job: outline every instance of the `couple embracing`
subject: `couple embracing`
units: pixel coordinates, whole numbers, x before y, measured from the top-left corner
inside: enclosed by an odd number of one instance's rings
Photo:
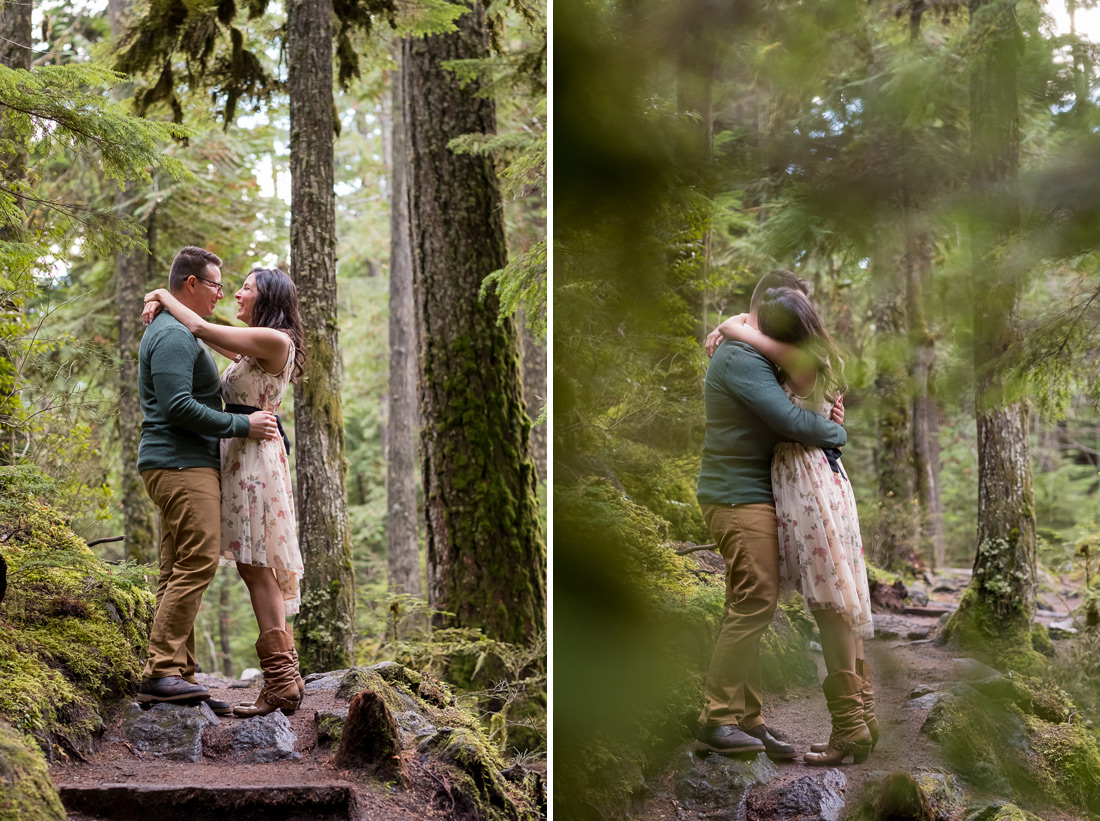
[[[827,674],[822,685],[833,726],[829,741],[815,744],[802,760],[811,765],[836,765],[851,757],[857,764],[867,758],[878,739],[870,672],[863,653],[863,640],[873,635],[868,589],[854,495],[838,456],[847,438],[843,426],[843,365],[836,346],[807,295],[806,283],[788,271],[775,271],[764,276],[753,291],[749,312],[724,321],[705,341],[710,360],[705,379],[706,434],[697,494],[705,521],[725,560],[725,613],[706,679],[698,739],[703,747],[723,753],[764,753],[776,760],[794,759],[796,750],[776,728],[765,725],[759,656],[759,640],[770,624],[781,592],[801,592],[818,626]]]
[[[289,385],[300,377],[304,365],[303,334],[294,282],[280,269],[253,268],[236,294],[237,316],[247,328],[207,322],[224,292],[220,257],[191,245],[178,252],[169,272],[169,287],[146,294],[143,318],[147,326],[139,351],[139,396],[144,419],[137,463],[145,488],[161,513],[161,535],[156,606],[138,701],[190,703],[205,700],[216,713],[244,716],[295,711],[305,691],[287,616],[298,612],[303,568],[297,538],[287,441],[275,414]],[[209,698],[208,689],[196,683],[194,622],[204,593],[220,564],[234,563],[249,592],[259,630],[256,646],[265,681],[255,703],[235,706]],[[221,377],[207,346],[234,360]]]

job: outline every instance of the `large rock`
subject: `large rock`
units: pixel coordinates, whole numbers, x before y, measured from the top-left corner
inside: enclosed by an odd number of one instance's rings
[[[801,821],[839,821],[845,806],[844,791],[847,784],[847,777],[839,769],[831,768],[818,774],[806,776],[775,790],[764,790],[756,789],[749,792],[746,804],[746,821],[776,821],[780,819],[797,819]]]
[[[689,752],[681,758],[674,777],[674,786],[677,798],[685,809],[706,814],[710,818],[733,821],[743,817],[746,795],[750,788],[765,784],[775,776],[778,768],[763,754],[741,757],[735,757],[718,754],[697,755]]]
[[[264,763],[283,760],[297,760],[302,757],[294,749],[297,739],[286,716],[277,710],[265,716],[254,716],[232,725],[229,731],[229,752],[240,757],[243,763]]]
[[[131,703],[124,712],[122,729],[128,742],[135,748],[143,752],[150,752],[156,757],[179,761],[194,762],[202,760],[203,754],[202,734],[205,728],[220,722],[204,701],[197,706],[188,706],[165,703],[159,703],[146,710],[141,709],[136,703]]]

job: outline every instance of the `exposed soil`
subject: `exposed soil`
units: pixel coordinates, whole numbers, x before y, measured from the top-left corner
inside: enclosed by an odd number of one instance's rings
[[[938,745],[920,732],[929,710],[906,707],[915,693],[944,690],[961,677],[963,652],[936,645],[930,637],[940,620],[939,614],[885,613],[875,615],[876,638],[867,643],[865,650],[873,673],[877,715],[881,726],[881,738],[871,757],[861,765],[847,764],[840,768],[848,781],[844,793],[850,812],[868,783],[879,782],[889,772],[928,769],[950,771],[940,755]],[[783,731],[799,753],[795,761],[780,764],[778,774],[763,788],[770,792],[808,775],[821,775],[821,768],[804,765],[800,759],[812,743],[828,739],[830,726],[824,698],[818,686],[812,686],[766,701],[766,723]],[[672,769],[649,781],[649,796],[632,817],[640,821],[684,820],[704,817],[677,803]],[[968,570],[948,570],[927,586],[934,592],[928,608],[955,606],[969,576]],[[1053,609],[1040,611],[1040,620],[1046,623],[1067,616],[1066,607],[1075,605],[1077,592],[1063,585],[1053,597]],[[1049,810],[1041,815],[1048,821],[1071,821],[1076,817]],[[695,747],[691,743],[676,751],[677,759]],[[982,794],[962,784],[969,797],[980,798]],[[825,676],[823,659],[817,654],[820,678]]]
[[[412,747],[406,747],[402,754],[412,781],[406,790],[375,780],[354,771],[338,770],[329,765],[336,749],[318,748],[314,718],[316,711],[348,706],[333,690],[308,690],[303,706],[288,718],[297,739],[295,751],[301,754],[301,760],[258,764],[239,763],[227,752],[226,735],[231,723],[242,719],[220,716],[220,725],[206,729],[203,739],[204,760],[193,763],[166,760],[134,749],[124,741],[120,731],[121,717],[109,723],[97,752],[86,762],[72,760],[52,765],[51,775],[58,788],[116,785],[175,787],[214,788],[265,787],[270,794],[290,787],[309,788],[303,792],[324,795],[324,788],[353,789],[358,810],[350,818],[377,821],[411,821],[455,818],[454,807],[447,799],[447,777]],[[211,676],[200,676],[200,681],[210,689],[211,697],[235,704],[253,701],[259,689],[230,688],[227,680]],[[545,761],[524,765],[545,775]],[[71,821],[94,821],[91,816],[69,813]],[[272,812],[269,818],[291,818],[299,816]],[[236,817],[227,806],[221,818]],[[246,796],[247,790],[236,791]]]

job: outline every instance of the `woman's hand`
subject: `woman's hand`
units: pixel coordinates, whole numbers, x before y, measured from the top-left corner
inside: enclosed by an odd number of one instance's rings
[[[164,307],[162,303],[159,299],[158,292],[164,289],[158,289],[145,295],[145,302],[142,313],[142,324],[148,326]]]
[[[837,424],[843,426],[844,420],[844,414],[843,395],[838,396],[831,409],[830,414],[830,419]]]
[[[749,314],[743,313],[731,317],[717,327],[707,336],[704,344],[709,358],[713,356],[714,352],[723,339],[729,339],[739,341],[747,341],[742,334],[742,330],[747,324]]]

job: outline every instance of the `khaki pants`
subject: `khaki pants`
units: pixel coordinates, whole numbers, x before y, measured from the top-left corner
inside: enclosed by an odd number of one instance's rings
[[[149,659],[142,674],[146,677],[189,676],[195,672],[194,643],[194,622],[204,592],[214,577],[219,562],[221,497],[219,471],[212,468],[186,468],[182,469],[154,469],[142,471],[142,478],[149,496],[160,509],[162,530],[156,604],[149,645]]]
[[[745,731],[764,723],[760,714],[763,697],[759,658],[759,641],[772,620],[777,605],[779,586],[779,558],[776,514],[773,504],[744,504],[733,506],[702,505],[702,512],[712,537],[716,541],[725,561],[726,573],[725,614],[708,672],[704,690],[704,705],[699,721],[706,726],[738,725]]]

